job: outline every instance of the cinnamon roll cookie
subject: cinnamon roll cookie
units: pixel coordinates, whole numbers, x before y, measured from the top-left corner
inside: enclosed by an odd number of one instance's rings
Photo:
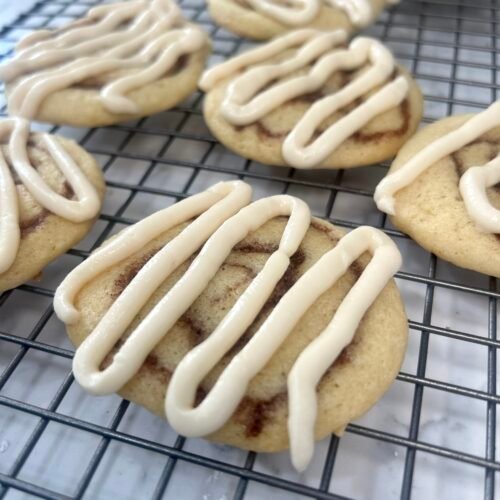
[[[405,352],[407,340],[407,321],[401,298],[392,277],[400,265],[401,255],[386,234],[369,227],[361,227],[347,234],[328,223],[311,217],[308,205],[296,198],[284,195],[265,198],[250,204],[251,190],[243,181],[224,182],[159,212],[125,230],[94,253],[65,279],[55,294],[55,311],[66,324],[69,336],[77,347],[73,365],[76,380],[87,390],[97,396],[116,392],[165,418],[180,433],[187,436],[206,436],[212,440],[251,450],[269,452],[291,448],[293,463],[299,471],[306,467],[313,453],[314,441],[334,432],[341,435],[347,424],[367,411],[385,392],[397,374]]]
[[[427,250],[456,265],[500,278],[500,257],[499,253],[500,235],[500,100],[479,114],[450,117],[439,121],[419,131],[400,151],[388,173],[376,189],[375,198],[378,208],[389,214],[394,225],[409,235]]]
[[[9,115],[53,123],[80,126],[102,126],[152,114],[172,107],[194,92],[210,48],[209,40],[200,28],[184,20],[178,7],[170,0],[133,0],[126,2],[103,5],[91,9],[85,17],[53,31],[43,30],[35,32],[20,41],[13,59],[0,66],[0,78],[6,82]]]
[[[105,188],[104,181],[99,167],[91,156],[73,141],[57,136],[29,132],[29,122],[23,119],[15,118],[0,120],[0,292],[13,288],[37,276],[46,265],[83,238],[91,228],[100,211]]]
[[[205,72],[199,85],[205,92],[204,115],[211,132],[230,149],[247,158],[268,164],[301,168],[351,168],[375,163],[393,157],[408,138],[413,134],[421,119],[423,104],[422,95],[416,83],[405,69],[397,65],[390,51],[378,41],[370,38],[356,38],[347,46],[347,32],[340,30],[327,33],[309,29],[289,33],[266,44],[235,57]]]
[[[328,31],[338,29],[342,29],[349,33],[355,32],[373,23],[380,13],[387,5],[397,3],[399,0],[208,0],[210,14],[219,25],[241,36],[261,40],[266,40],[294,29],[307,27]]]

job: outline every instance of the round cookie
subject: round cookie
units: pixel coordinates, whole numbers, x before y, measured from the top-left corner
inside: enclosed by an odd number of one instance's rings
[[[327,31],[337,29],[342,29],[350,33],[357,31],[362,28],[353,24],[344,10],[330,5],[327,1],[321,0],[319,12],[313,20],[302,25],[287,25],[252,8],[246,0],[208,0],[210,14],[217,24],[241,36],[258,40],[266,40],[282,34],[293,29],[308,27]],[[386,0],[368,0],[372,9],[374,20],[386,5]],[[284,1],[272,3],[287,3]]]
[[[332,75],[319,92],[302,96],[287,102],[271,112],[255,123],[244,126],[235,126],[227,121],[220,112],[220,107],[225,97],[227,89],[233,78],[229,77],[217,83],[215,87],[206,94],[204,105],[204,116],[207,124],[211,131],[226,147],[246,158],[270,165],[287,166],[282,154],[282,146],[285,138],[311,106],[320,98],[338,91],[367,68],[352,72],[339,71]],[[404,143],[412,136],[420,122],[423,111],[423,98],[417,83],[403,67],[397,66],[397,74],[405,77],[409,85],[409,93],[400,105],[376,116],[372,121],[342,143],[317,168],[353,168],[377,163],[393,157]],[[346,107],[333,115],[319,128],[321,132],[344,116],[361,102],[365,102],[370,95],[377,91],[378,87],[354,104]],[[303,70],[292,73],[290,77],[304,74]],[[269,61],[277,60],[272,57]]]
[[[20,243],[16,258],[12,266],[5,272],[0,275],[0,293],[13,288],[37,277],[45,266],[85,237],[95,222],[96,218],[78,223],[72,222],[54,214],[39,205],[20,180],[14,177],[17,190],[21,235]],[[27,148],[31,164],[46,183],[57,193],[68,199],[72,199],[74,194],[72,189],[48,152],[41,139],[41,134],[31,133]],[[100,168],[92,156],[73,141],[56,135],[57,140],[75,161],[88,178],[96,190],[101,200],[104,198],[105,184]],[[10,167],[10,161],[9,149],[6,144],[1,144],[1,151]]]
[[[91,127],[108,125],[150,115],[173,107],[194,92],[211,48],[209,38],[201,28],[185,20],[178,6],[172,0],[130,0],[132,1],[94,7],[82,18],[57,29],[36,31],[20,41],[13,58],[0,66],[0,76],[5,81],[10,115],[58,124]]]
[[[353,342],[348,346],[323,378],[319,386],[319,405],[315,436],[319,439],[333,432],[341,434],[348,423],[362,415],[382,396],[397,375],[406,349],[408,328],[405,310],[395,283],[392,279],[362,320]],[[273,219],[254,232],[236,246],[208,286],[184,315],[157,345],[139,371],[119,392],[122,396],[163,417],[166,389],[173,371],[185,354],[213,331],[278,245],[287,220],[281,217]],[[288,448],[286,375],[299,354],[327,325],[344,297],[360,275],[370,256],[365,255],[352,265],[347,273],[311,307],[262,371],[251,381],[245,397],[228,423],[208,439],[246,449],[269,452]],[[77,295],[75,305],[80,313],[79,321],[68,327],[68,335],[77,347],[91,332],[116,298],[151,257],[187,225],[183,224],[165,233],[136,254],[93,279]],[[259,316],[243,337],[202,383],[198,391],[198,401],[204,397],[228,362],[255,332],[269,314],[276,303],[305,271],[326,252],[335,246],[344,233],[327,222],[314,219],[298,252],[293,256],[290,267],[278,285]],[[190,261],[181,266],[163,283],[127,330],[128,335],[151,309],[179,279],[187,269]],[[103,368],[110,362],[112,354],[103,362]]]
[[[486,233],[479,230],[469,216],[459,190],[460,178],[469,167],[484,165],[500,153],[500,128],[495,128],[472,143],[431,166],[412,183],[395,194],[396,204],[396,215],[390,217],[393,224],[408,235],[426,249],[439,257],[456,265],[500,278],[499,235]],[[389,173],[396,171],[410,158],[436,139],[458,128],[474,115],[465,115],[446,118],[434,123],[419,131],[400,151],[390,169]],[[500,187],[496,186],[487,190],[488,198],[495,208],[500,209]]]

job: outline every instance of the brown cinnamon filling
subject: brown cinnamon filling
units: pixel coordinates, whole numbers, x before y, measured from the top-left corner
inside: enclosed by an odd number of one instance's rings
[[[49,214],[47,210],[43,209],[39,214],[26,220],[20,222],[21,238],[25,238],[28,235],[34,231],[44,223]]]
[[[233,417],[244,427],[246,436],[250,438],[259,436],[267,422],[271,419],[277,408],[287,403],[287,393],[285,389],[268,400],[262,400],[246,397],[242,400]],[[305,259],[303,251],[299,249],[292,258],[288,269],[283,277],[279,282],[257,318],[226,356],[232,358],[248,341],[257,324],[261,321],[295,283],[299,277],[299,269]],[[121,273],[114,283],[112,295],[114,299],[119,296],[140,270],[161,248],[155,248],[142,256]],[[178,321],[189,328],[189,343],[192,349],[211,334],[187,311]],[[160,380],[162,384],[168,385],[172,373],[170,369],[164,366],[156,354],[152,353],[147,358],[142,368]],[[233,251],[243,253],[271,254],[278,248],[274,245],[244,242],[235,246]],[[329,370],[336,366],[348,364],[352,361],[352,351],[357,341],[355,340],[345,348]],[[124,341],[120,340],[102,364],[102,368],[108,365]],[[358,280],[363,270],[360,264],[354,262],[349,269]],[[245,269],[247,276],[245,283],[249,283],[255,276],[255,271],[239,264],[237,266]],[[207,393],[203,387],[199,387],[196,400],[197,405],[204,399]],[[320,231],[328,234],[330,230],[312,220],[311,226]],[[240,284],[233,285],[228,292],[236,290]],[[234,267],[234,264],[224,264],[224,266]],[[329,235],[332,240],[336,241],[333,236]],[[213,305],[217,307],[216,300]]]
[[[21,238],[24,238],[31,233],[44,224],[45,220],[52,213],[43,207],[36,215],[20,220],[19,224],[21,232]],[[41,162],[34,153],[35,151],[42,152],[49,154],[46,148],[34,137],[31,135],[27,143],[28,152],[28,156],[30,163],[35,170],[39,171],[41,167]],[[16,186],[22,186],[23,184],[13,167],[7,147],[7,143],[0,143],[5,161],[11,172]],[[69,183],[65,180],[62,186],[57,192],[66,199],[72,199],[74,196],[74,192]]]

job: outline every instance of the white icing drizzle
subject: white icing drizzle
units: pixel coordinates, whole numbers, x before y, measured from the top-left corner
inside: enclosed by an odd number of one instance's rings
[[[87,282],[111,266],[129,257],[140,250],[147,244],[168,230],[199,215],[181,234],[155,255],[147,265],[142,268],[139,274],[143,276],[158,261],[164,262],[165,270],[165,277],[161,277],[157,285],[151,288],[151,294],[167,276],[201,246],[220,224],[250,202],[251,195],[251,187],[240,181],[216,184],[206,191],[190,197],[151,215],[127,229],[101,247],[67,276],[55,292],[54,309],[59,318],[67,324],[78,322],[79,314],[73,305],[77,292]],[[108,315],[112,315],[114,308],[125,301],[131,292],[131,285],[116,300]],[[141,294],[146,302],[147,290],[141,287]],[[126,310],[132,310],[133,302],[129,299]],[[147,277],[157,279],[160,273],[153,273]],[[124,321],[122,325],[126,326],[128,322]],[[85,387],[91,391],[93,387]]]
[[[292,0],[292,5],[281,5],[271,0],[247,0],[249,5],[259,12],[284,24],[291,26],[300,26],[306,24],[314,19],[318,15],[320,7],[320,0]]]
[[[354,260],[368,250],[374,257],[350,291],[327,327],[300,355],[289,374],[288,385],[290,404],[289,430],[293,464],[301,471],[307,466],[313,451],[316,414],[316,386],[327,369],[351,341],[363,316],[401,264],[401,257],[394,243],[380,231],[367,227],[358,228],[343,238],[336,247],[321,257],[287,292],[254,336],[232,360],[202,403],[194,409],[196,389],[203,379],[253,322],[288,267],[292,255],[296,252],[310,225],[310,211],[305,203],[294,197],[282,195],[261,199],[249,205],[252,190],[244,182],[219,183],[207,191],[182,201],[139,222],[103,246],[68,275],[56,292],[54,306],[57,316],[70,325],[80,319],[75,303],[78,293],[86,283],[105,270],[132,255],[168,229],[199,216],[149,260],[119,296],[76,352],[73,365],[75,376],[81,385],[93,394],[108,394],[118,390],[137,373],[149,353],[203,291],[236,244],[267,221],[277,216],[290,216],[279,246],[211,335],[186,355],[176,369],[168,387],[164,410],[173,428],[187,436],[199,436],[212,433],[224,425],[243,398],[250,380],[263,368],[311,305],[345,273]],[[110,365],[101,371],[99,366],[160,284],[207,241],[186,272],[124,341]]]
[[[493,233],[500,234],[500,210],[496,209],[488,199],[486,189],[500,183],[500,155],[481,167],[473,167],[468,169],[461,178],[459,186],[468,214],[480,230],[489,233]]]
[[[9,168],[5,160],[4,154],[0,152],[0,274],[8,270],[12,265],[16,257],[20,242],[19,211],[17,199],[17,190]]]
[[[297,168],[313,168],[318,166],[348,138],[380,114],[399,105],[407,96],[409,87],[406,78],[401,76],[385,84],[394,73],[395,63],[392,54],[377,40],[359,37],[353,40],[347,49],[337,47],[347,39],[347,34],[340,30],[326,33],[305,28],[289,33],[265,45],[240,55],[205,72],[200,81],[200,87],[205,91],[211,90],[222,80],[233,77],[228,87],[220,111],[222,115],[229,123],[239,126],[248,125],[260,119],[283,104],[302,95],[319,90],[337,70],[356,70],[369,62],[370,68],[334,94],[321,98],[312,105],[284,140],[282,148],[283,158],[288,164]],[[313,136],[323,122],[338,111],[380,86],[383,86],[359,106],[330,126],[313,141]],[[263,91],[260,90],[275,81],[311,64],[312,68],[307,74],[284,80]],[[294,55],[278,63],[264,63],[268,59],[301,45]]]
[[[320,6],[322,1],[345,12],[353,26],[362,27],[369,25],[374,19],[374,12],[370,0],[296,0],[289,4],[281,5],[272,0],[247,0],[248,4],[257,11],[283,24],[290,26],[303,26],[314,20],[320,11]],[[399,2],[399,0],[386,0],[386,4],[394,4]]]
[[[105,109],[115,113],[139,113],[139,108],[127,95],[130,91],[157,80],[167,73],[181,56],[199,50],[206,42],[206,37],[200,28],[185,24],[178,7],[170,0],[135,0],[127,2],[100,6],[90,10],[85,19],[90,19],[92,24],[83,24],[77,21],[67,30],[50,38],[50,31],[36,32],[22,40],[18,47],[18,52],[13,59],[0,66],[0,77],[8,82],[18,79],[9,96],[9,111],[11,115],[34,118],[43,100],[55,91],[67,88],[88,78],[115,71],[118,75],[102,88],[99,97]],[[124,75],[122,70],[133,70]],[[120,27],[127,22],[125,29]]]
[[[47,184],[36,170],[31,166],[27,148],[30,131],[29,121],[19,118],[11,118],[0,121],[0,139],[9,136],[8,146],[12,168],[26,188],[40,206],[63,218],[77,223],[91,219],[96,216],[99,211],[101,204],[99,197],[94,187],[64,148],[55,138],[47,134],[42,134],[42,141],[57,166],[61,171],[74,192],[77,200],[70,200],[65,198],[57,193]],[[0,151],[0,273],[6,272],[12,265],[16,257],[20,241],[19,214],[17,192],[12,175],[3,155]]]
[[[431,143],[414,155],[399,169],[385,177],[376,188],[374,199],[379,209],[391,215],[395,215],[396,211],[395,195],[398,191],[411,184],[420,175],[430,167],[451,154],[459,150],[494,128],[500,126],[500,101],[497,101],[484,111],[474,116],[454,131],[450,132]],[[460,179],[459,188],[468,213],[480,230],[490,233],[500,233],[500,211],[493,207],[487,197],[486,189],[500,182],[500,155],[483,166],[477,166],[469,168]]]

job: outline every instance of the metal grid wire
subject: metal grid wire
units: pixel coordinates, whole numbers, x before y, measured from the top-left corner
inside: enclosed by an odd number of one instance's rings
[[[200,110],[202,95],[198,93],[171,112],[104,129],[79,130],[66,127],[44,128],[74,137],[101,161],[108,182],[108,204],[88,239],[52,266],[42,282],[28,284],[0,296],[0,498],[108,498],[115,495],[124,481],[130,489],[119,498],[299,498],[433,498],[451,491],[450,497],[495,499],[495,474],[500,468],[496,455],[497,367],[497,281],[452,267],[423,251],[397,230],[372,206],[373,189],[388,165],[353,171],[300,172],[284,168],[271,168],[238,158],[223,148],[205,128]],[[381,418],[367,417],[349,426],[344,439],[333,437],[319,445],[309,477],[295,475],[283,456],[277,466],[270,458],[192,441],[173,435],[169,427],[119,398],[94,399],[82,393],[69,370],[73,351],[53,313],[51,302],[55,288],[64,274],[113,233],[150,212],[196,192],[216,180],[238,177],[252,183],[258,196],[281,192],[302,195],[318,215],[348,229],[366,222],[381,228],[398,242],[408,262],[397,278],[407,302],[411,326],[409,355],[394,387],[379,405]],[[426,97],[425,123],[450,114],[484,108],[497,97],[500,0],[403,0],[400,5],[387,11],[368,32],[384,40],[420,82]],[[57,26],[85,12],[96,0],[50,0],[37,2],[32,9],[0,32],[0,51],[8,57],[16,40],[34,28]],[[204,26],[214,39],[213,63],[233,54],[247,43],[212,24],[202,0],[182,0],[184,14]],[[133,486],[126,482],[142,462],[150,464]],[[192,494],[189,484],[201,476],[209,478]],[[427,406],[446,402],[438,419]],[[117,475],[112,466],[125,456],[128,461]],[[64,457],[52,466],[51,450]],[[158,425],[155,437],[144,430]]]

